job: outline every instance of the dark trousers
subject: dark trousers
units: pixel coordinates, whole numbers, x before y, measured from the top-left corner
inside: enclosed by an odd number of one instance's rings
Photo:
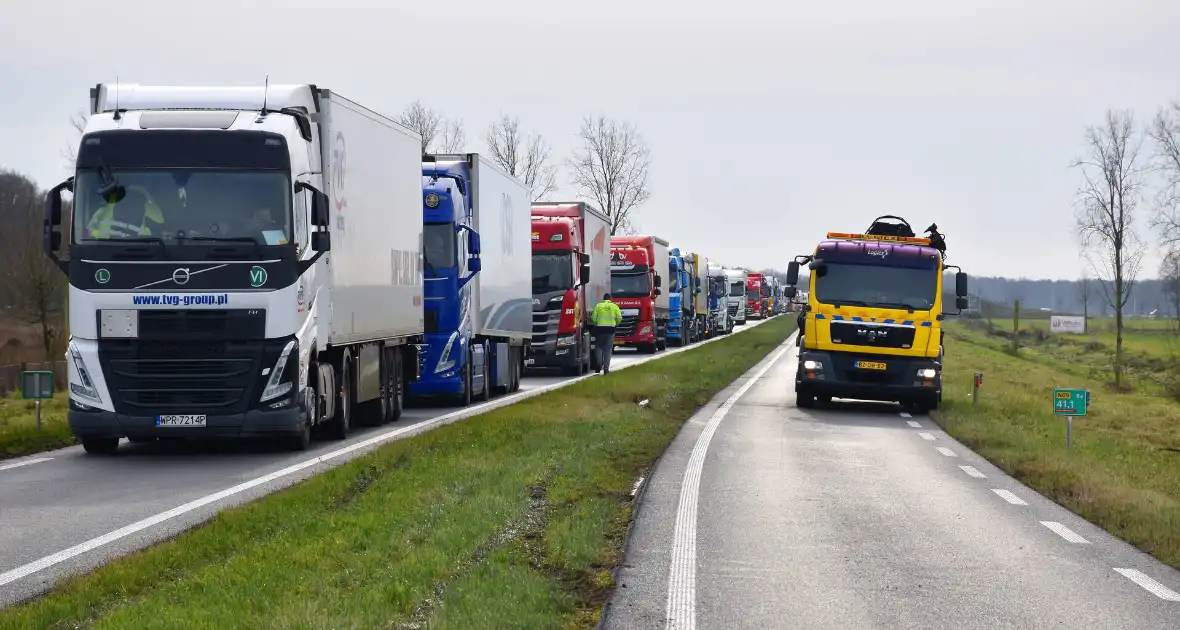
[[[613,351],[613,345],[615,334],[615,327],[611,326],[595,326],[593,330],[595,339],[595,351],[598,361],[598,367],[605,372],[609,372],[610,361]]]

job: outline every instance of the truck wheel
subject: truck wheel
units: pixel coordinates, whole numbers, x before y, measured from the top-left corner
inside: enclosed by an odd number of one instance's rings
[[[472,392],[473,386],[473,376],[472,372],[473,358],[473,354],[469,345],[469,350],[466,364],[463,369],[464,375],[464,390],[461,396],[461,403],[464,408],[471,405],[473,396]]]
[[[283,442],[287,450],[294,451],[306,451],[311,445],[312,419],[308,418],[304,423],[299,433],[289,436],[285,436]]]
[[[82,437],[81,440],[85,452],[92,455],[111,455],[115,454],[118,448],[120,439],[116,437]]]
[[[390,351],[391,366],[393,367],[392,384],[394,394],[391,399],[389,409],[389,422],[394,422],[400,419],[404,409],[405,399],[405,376],[403,364],[403,354],[399,348],[395,348]]]
[[[803,387],[796,387],[796,406],[800,408],[810,408],[814,407],[815,399],[814,395],[807,389]]]
[[[358,414],[357,419],[359,424],[370,427],[380,426],[388,422],[392,396],[394,391],[392,387],[392,369],[388,349],[382,348],[379,363],[379,369],[381,382],[379,399],[358,403]]]
[[[582,353],[581,374],[587,374],[592,370],[593,354],[591,346],[591,341],[588,334],[583,334],[580,346],[582,349]]]
[[[512,375],[512,379],[509,393],[519,391],[523,374],[523,367],[522,358],[525,352],[524,348],[512,348],[515,353],[511,361],[513,368]]]
[[[324,431],[327,438],[341,440],[347,437],[356,408],[353,384],[354,373],[352,367],[352,358],[350,353],[345,352],[340,362],[340,384],[335,416],[324,425]]]
[[[492,399],[491,365],[489,359],[489,354],[485,351],[483,355],[484,360],[482,369],[483,379],[483,386],[480,394],[477,400],[484,401],[488,401]]]

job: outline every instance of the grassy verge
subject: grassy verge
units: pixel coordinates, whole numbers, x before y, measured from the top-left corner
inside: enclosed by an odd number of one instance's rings
[[[1138,391],[1117,393],[1106,387],[1107,376],[1093,376],[1083,362],[1085,355],[1059,355],[1034,349],[1015,357],[1003,350],[1003,344],[984,333],[954,325],[947,328],[944,408],[934,416],[948,433],[1030,487],[1108,531],[1173,566],[1180,569],[1180,405],[1164,396]],[[1051,396],[1053,387],[1085,387],[1093,393],[1088,417],[1073,420],[1073,452],[1065,450],[1065,419],[1052,417]],[[970,398],[974,371],[986,374],[978,408],[973,408]]]
[[[41,430],[37,429],[34,401],[21,399],[19,392],[12,392],[0,398],[0,460],[67,446],[75,442],[69,428],[66,415],[66,397],[62,395],[50,400],[42,401],[42,421]]]
[[[794,328],[794,318],[782,317],[707,346],[575,385],[387,446],[261,501],[221,513],[207,525],[143,552],[115,561],[92,574],[69,579],[44,598],[0,611],[0,628],[342,627],[523,628],[592,627],[613,584],[610,571],[621,559],[623,537],[631,515],[630,491],[635,478],[662,453],[687,417],[783,341]]]

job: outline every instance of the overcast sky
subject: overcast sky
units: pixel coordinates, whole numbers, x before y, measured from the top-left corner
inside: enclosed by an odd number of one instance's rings
[[[97,83],[260,85],[268,73],[272,82],[319,84],[392,116],[416,99],[466,123],[469,150],[483,151],[483,130],[501,112],[517,115],[526,129],[544,133],[559,157],[570,154],[582,115],[600,113],[635,123],[652,149],[651,199],[634,214],[639,229],[732,265],[784,268],[792,256],[809,251],[825,232],[862,230],[878,214],[904,215],[919,231],[934,221],[947,236],[949,260],[971,274],[1068,278],[1080,275],[1072,207],[1079,176],[1067,166],[1081,151],[1084,126],[1101,122],[1106,107],[1133,108],[1144,121],[1170,99],[1180,99],[1180,2],[1173,0],[900,1],[854,0],[821,4],[792,1],[598,0],[591,2],[452,0],[448,2],[242,1],[84,3],[43,0],[0,3],[0,166],[25,172],[46,188],[66,177],[63,148],[76,139],[68,117],[87,106],[88,89]],[[560,199],[576,195],[562,171]],[[1158,261],[1145,262],[1152,276]]]

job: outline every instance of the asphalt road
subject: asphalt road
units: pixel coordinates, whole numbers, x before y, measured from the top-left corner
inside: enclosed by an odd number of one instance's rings
[[[468,407],[408,408],[399,422],[379,428],[355,428],[347,441],[315,441],[307,452],[292,453],[253,444],[130,444],[124,440],[116,457],[90,457],[78,446],[0,462],[0,607],[42,593],[64,574],[91,570],[109,558],[138,550],[203,522],[221,510],[271,493],[352,459],[388,440],[403,438],[488,409],[513,402],[544,389],[576,378],[557,376],[525,376],[520,392]],[[614,370],[639,362],[650,356],[621,348],[611,360]],[[678,351],[671,349],[655,355],[656,359]],[[748,324],[735,332],[752,328]]]
[[[689,421],[639,492],[639,510],[616,590],[605,617],[605,628],[962,628],[1108,628],[1122,630],[1180,628],[1180,574],[1021,485],[940,431],[928,418],[903,415],[896,406],[836,401],[830,409],[800,410],[793,405],[794,345],[759,378],[750,379],[771,362],[765,360]],[[747,390],[727,410],[720,404],[749,384]]]

